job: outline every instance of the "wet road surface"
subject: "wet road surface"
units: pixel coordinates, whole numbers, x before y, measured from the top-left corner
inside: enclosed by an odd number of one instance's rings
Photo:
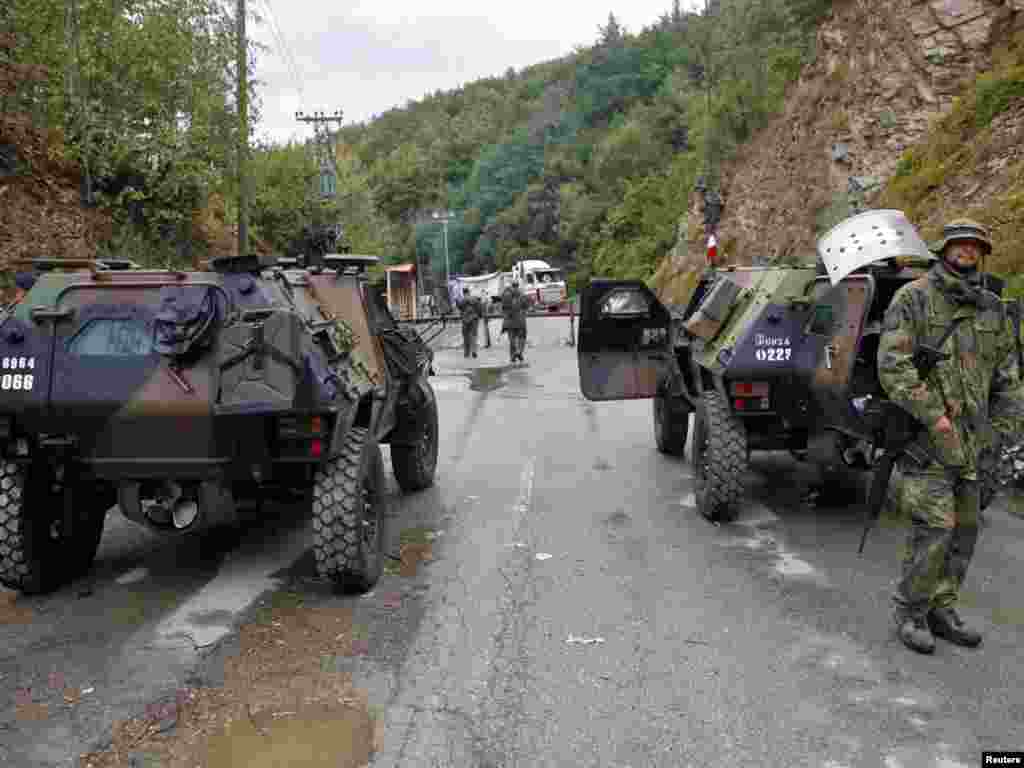
[[[887,603],[902,544],[902,528],[884,527],[871,535],[864,558],[858,558],[859,507],[802,504],[811,471],[783,454],[755,454],[740,521],[715,527],[696,515],[688,463],[656,453],[649,401],[588,403],[579,392],[568,318],[531,319],[525,366],[508,366],[507,340],[491,331],[496,345],[465,361],[456,328],[440,338],[434,383],[440,407],[441,447],[437,485],[419,494],[400,497],[390,476],[390,549],[400,551],[402,535],[413,530],[430,541],[432,556],[412,573],[388,573],[373,594],[358,598],[327,596],[312,581],[308,520],[299,509],[277,508],[272,519],[224,540],[158,539],[111,512],[94,575],[50,597],[19,600],[0,627],[0,765],[72,766],[75,755],[108,739],[110,724],[183,685],[209,682],[234,646],[234,628],[261,593],[282,586],[349,608],[366,633],[366,652],[340,661],[370,701],[383,726],[373,766],[703,766],[731,764],[833,768],[956,768],[979,765],[981,750],[1024,746],[1022,679],[1024,521],[999,506],[992,511],[968,578],[963,613],[986,630],[986,644],[973,652],[941,642],[934,657],[913,656],[890,634]],[[69,686],[80,693],[72,705],[63,700]]]

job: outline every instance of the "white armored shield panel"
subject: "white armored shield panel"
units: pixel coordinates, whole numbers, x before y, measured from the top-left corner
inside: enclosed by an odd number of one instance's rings
[[[825,266],[832,285],[835,285],[852,272],[871,263],[894,257],[914,257],[930,259],[935,258],[917,231],[901,210],[879,209],[859,214],[846,219],[835,226],[819,239],[817,246],[818,254]]]

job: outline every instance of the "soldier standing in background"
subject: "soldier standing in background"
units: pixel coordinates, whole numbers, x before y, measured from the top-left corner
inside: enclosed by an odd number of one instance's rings
[[[20,303],[35,284],[37,279],[36,273],[28,272],[18,272],[15,276],[15,293],[14,304]]]
[[[510,286],[506,287],[502,295],[502,304],[503,318],[502,333],[508,333],[510,346],[510,362],[523,362],[523,351],[525,347],[526,333],[526,311],[529,306],[529,300],[520,292],[518,279],[513,281]]]
[[[463,297],[455,303],[461,314],[464,353],[464,357],[478,358],[477,350],[480,319],[483,315],[483,307],[480,299],[472,296],[471,291],[468,287],[464,290]]]
[[[37,274],[33,272],[22,271],[15,273],[14,281],[14,293],[13,298],[3,309],[8,309],[12,308],[21,302],[37,281]]]
[[[901,505],[912,519],[900,579],[894,597],[894,619],[900,639],[909,648],[921,653],[933,653],[936,635],[968,648],[981,644],[981,633],[965,624],[954,609],[979,535],[980,496],[979,461],[982,452],[993,445],[997,435],[1005,438],[1024,430],[1024,391],[1017,362],[1015,341],[1008,315],[998,297],[982,286],[979,264],[992,248],[986,228],[965,218],[945,225],[942,241],[932,248],[941,257],[926,275],[898,289],[887,311],[877,359],[879,381],[892,401],[906,410],[925,427],[900,460],[902,476]],[[956,319],[960,321],[942,349],[951,356],[922,382],[912,358],[920,344],[935,344]]]

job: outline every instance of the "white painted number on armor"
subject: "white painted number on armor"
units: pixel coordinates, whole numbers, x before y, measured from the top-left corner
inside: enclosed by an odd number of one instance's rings
[[[0,390],[7,391],[32,391],[34,384],[34,375],[30,373],[5,373],[0,376]],[[4,371],[19,370],[35,370],[35,357],[3,357],[0,366]]]
[[[783,362],[790,360],[792,351],[791,347],[775,347],[777,348],[755,349],[755,358],[760,361]]]
[[[3,357],[1,365],[4,370],[17,369],[34,369],[35,365],[35,361],[34,357]]]
[[[34,376],[31,374],[9,374],[3,374],[0,378],[0,389],[7,391],[9,390],[22,391],[28,391],[32,390],[34,383]]]

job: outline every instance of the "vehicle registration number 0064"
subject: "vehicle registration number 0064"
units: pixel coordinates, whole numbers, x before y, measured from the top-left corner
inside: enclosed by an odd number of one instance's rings
[[[34,374],[30,372],[35,368],[35,357],[3,357],[0,361],[0,391],[31,391],[34,386]]]

